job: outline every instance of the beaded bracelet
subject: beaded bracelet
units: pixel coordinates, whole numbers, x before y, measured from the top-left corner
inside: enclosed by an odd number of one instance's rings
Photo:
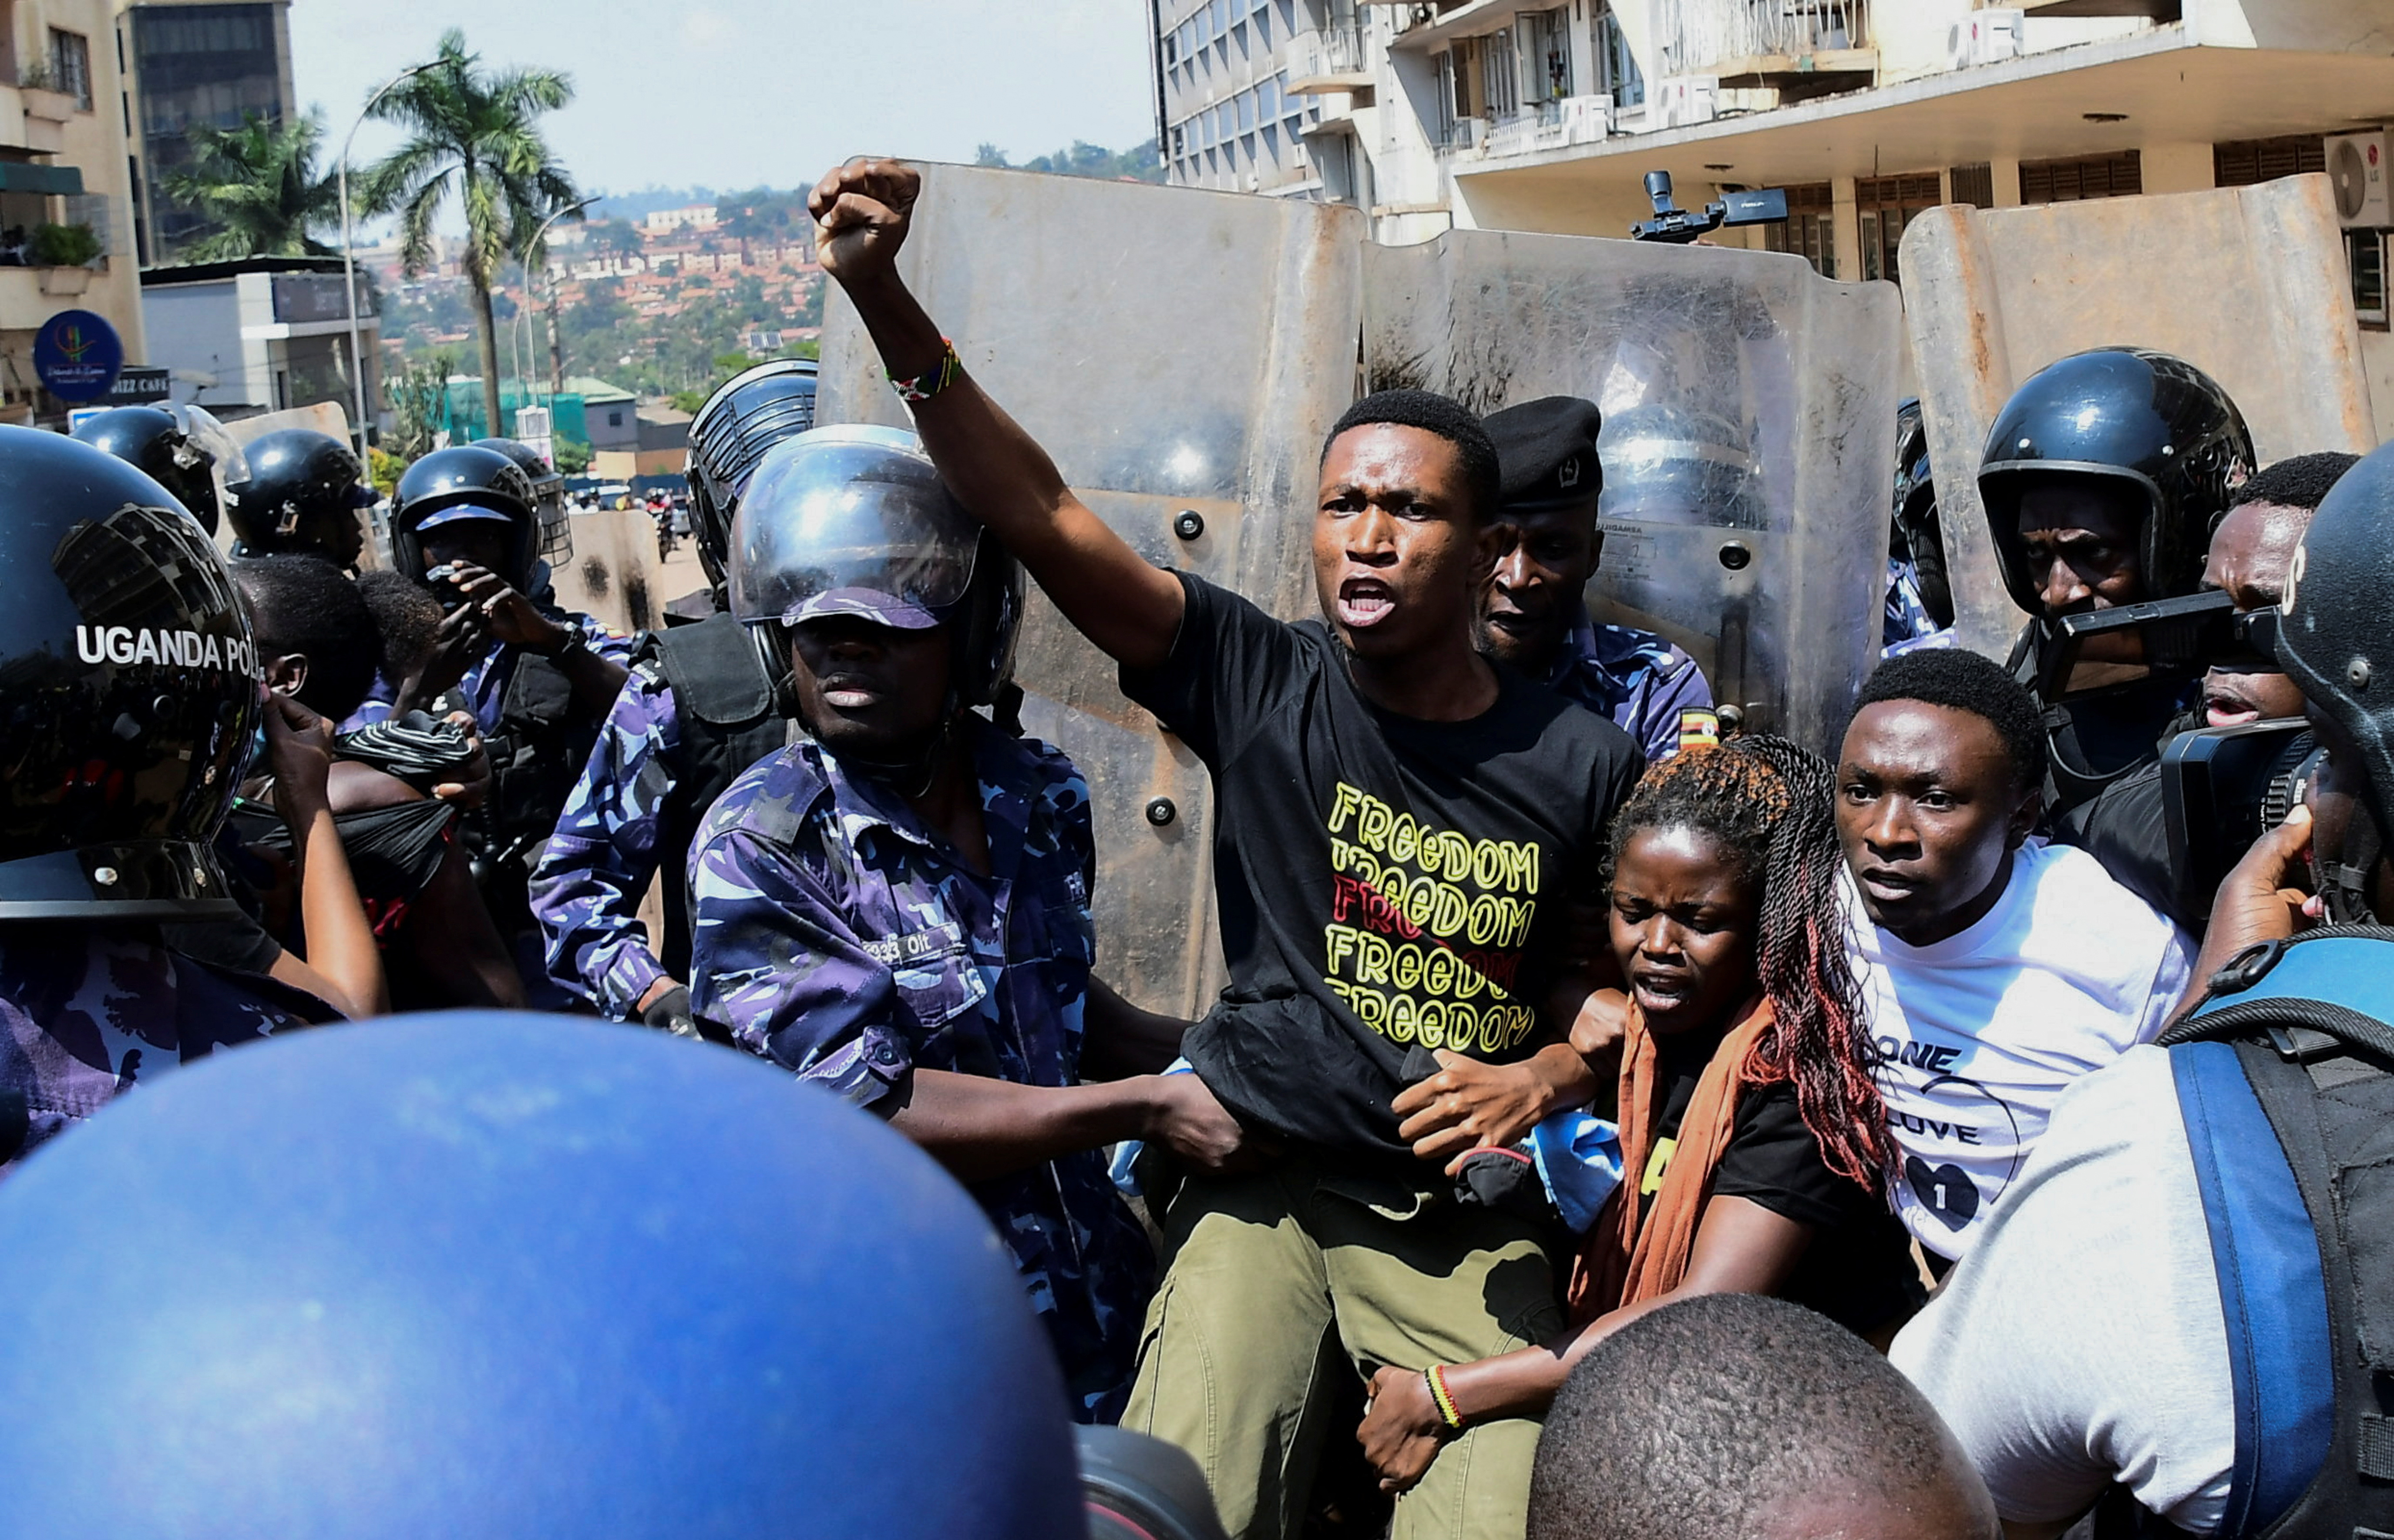
[[[1425,1378],[1434,1402],[1446,1427],[1451,1430],[1459,1432],[1465,1428],[1464,1420],[1443,1378],[1443,1365],[1434,1365],[1425,1370]]]
[[[942,356],[935,368],[911,378],[901,379],[885,372],[885,375],[901,399],[911,404],[928,400],[953,384],[961,373],[961,365],[952,341],[942,336]]]

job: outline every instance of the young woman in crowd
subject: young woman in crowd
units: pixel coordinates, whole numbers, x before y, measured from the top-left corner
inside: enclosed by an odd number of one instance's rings
[[[1612,823],[1610,940],[1632,998],[1618,1087],[1625,1180],[1585,1239],[1570,1293],[1576,1326],[1556,1341],[1466,1364],[1388,1367],[1376,1373],[1360,1438],[1386,1489],[1402,1491],[1422,1478],[1444,1442],[1480,1420],[1543,1414],[1577,1362],[1620,1326],[1676,1300],[1715,1293],[1770,1294],[1803,1304],[1881,1342],[1917,1307],[1922,1294],[1904,1235],[1882,1194],[1892,1150],[1874,1080],[1861,992],[1848,966],[1829,765],[1786,740],[1763,736],[1687,751],[1651,769]]]

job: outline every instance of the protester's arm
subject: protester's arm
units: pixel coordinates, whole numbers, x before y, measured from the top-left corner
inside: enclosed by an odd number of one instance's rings
[[[1085,1003],[1085,1030],[1081,1069],[1083,1080],[1106,1080],[1161,1073],[1180,1057],[1180,1043],[1190,1023],[1182,1018],[1144,1010],[1129,1002],[1093,974],[1089,979]]]
[[[550,977],[617,1020],[638,1020],[649,1006],[678,986],[656,954],[638,913],[639,901],[657,875],[657,817],[672,785],[680,745],[673,698],[664,686],[640,674],[630,677],[617,698],[530,881],[531,908],[542,931],[546,966]]]
[[[962,504],[993,531],[1077,629],[1120,663],[1136,670],[1160,667],[1170,654],[1182,613],[1184,592],[1172,575],[1149,564],[1072,493],[1046,452],[960,369],[950,385],[912,406],[918,434],[949,489]],[[897,274],[895,264],[921,184],[917,172],[891,160],[854,160],[825,176],[809,194],[819,259],[853,302],[893,379],[936,378],[948,347],[937,327]]]
[[[2256,945],[2289,938],[2309,922],[2308,897],[2296,887],[2304,874],[2311,836],[2311,812],[2307,806],[2296,805],[2283,824],[2257,840],[2220,885],[2203,942],[2177,1012],[2182,1016],[2202,1002],[2213,976],[2240,953]]]
[[[270,977],[316,995],[354,1020],[388,1011],[388,994],[379,952],[351,874],[327,792],[334,738],[333,724],[285,696],[269,696],[265,708],[276,807],[291,834],[303,927],[309,956],[305,962],[286,950],[276,962]]]
[[[1784,1285],[1810,1243],[1816,1228],[1786,1218],[1750,1199],[1717,1196],[1707,1201],[1682,1284],[1664,1294],[1611,1312],[1550,1343],[1442,1370],[1443,1379],[1467,1426],[1493,1418],[1535,1414],[1549,1405],[1573,1366],[1605,1338],[1638,1318],[1683,1299],[1723,1293],[1769,1294]],[[1446,1429],[1419,1367],[1389,1366],[1375,1372],[1371,1386],[1371,1404],[1358,1435],[1385,1491],[1402,1491],[1414,1485],[1435,1459]]]
[[[1472,1152],[1485,1148],[1505,1148],[1520,1142],[1538,1122],[1556,1112],[1586,1104],[1598,1090],[1599,1079],[1585,1059],[1568,1042],[1551,1044],[1527,1058],[1509,1064],[1488,1064],[1447,1050],[1435,1051],[1440,1070],[1404,1089],[1393,1099],[1392,1109],[1401,1119],[1398,1131],[1420,1159],[1445,1162],[1447,1174],[1454,1175]]]

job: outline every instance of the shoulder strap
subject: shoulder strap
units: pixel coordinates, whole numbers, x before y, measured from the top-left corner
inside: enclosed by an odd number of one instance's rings
[[[721,726],[743,725],[771,714],[771,691],[746,629],[727,614],[718,614],[698,623],[677,626],[654,634],[655,655],[680,707],[701,720]]]
[[[2233,1391],[2234,1465],[2222,1536],[2252,1535],[2284,1513],[2322,1468],[2328,1450],[2335,1397],[2329,1315],[2319,1241],[2294,1172],[2233,1045],[2202,1041],[2171,1051],[2171,1064],[2207,1227],[2225,1325]]]
[[[2295,1046],[2282,1037],[2287,1027],[2304,1027],[2394,1062],[2394,928],[2355,925],[2324,928],[2295,938],[2263,944],[2238,955],[2210,981],[2209,992],[2194,1012],[2161,1038],[2164,1045],[2201,1040],[2227,1040],[2260,1033],[2272,1035],[2282,1050]]]

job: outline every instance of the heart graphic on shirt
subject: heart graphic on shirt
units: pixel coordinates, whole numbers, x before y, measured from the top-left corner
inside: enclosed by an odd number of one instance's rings
[[[1916,1198],[1951,1230],[1958,1231],[1969,1223],[1980,1208],[1980,1194],[1965,1172],[1957,1166],[1950,1163],[1930,1167],[1916,1156],[1907,1156],[1904,1163],[1905,1180]]]

